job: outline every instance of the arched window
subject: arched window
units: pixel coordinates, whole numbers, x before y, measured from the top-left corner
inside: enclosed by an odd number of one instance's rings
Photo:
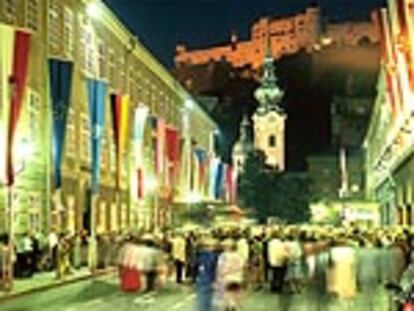
[[[276,145],[276,139],[275,135],[270,135],[268,139],[268,146],[271,147],[275,147]]]

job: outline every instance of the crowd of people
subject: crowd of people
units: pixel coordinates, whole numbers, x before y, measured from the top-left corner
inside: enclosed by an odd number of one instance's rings
[[[88,268],[88,260],[89,252],[88,247],[90,238],[85,230],[78,233],[58,233],[53,227],[50,232],[46,235],[39,233],[31,233],[27,232],[23,234],[15,236],[13,242],[13,249],[11,253],[9,249],[10,245],[9,235],[5,234],[0,235],[0,287],[7,290],[10,266],[10,260],[12,260],[13,274],[13,279],[32,278],[36,273],[52,272],[55,279],[62,279],[71,274],[78,269],[83,268]],[[122,238],[114,232],[110,234],[101,234],[97,235],[97,244],[98,248],[97,261],[97,268],[102,269],[108,267],[115,266],[117,255]]]
[[[244,229],[238,228],[152,234],[131,235],[125,241],[119,253],[118,261],[122,289],[128,291],[150,291],[161,288],[173,278],[176,283],[193,284],[197,292],[197,311],[208,311],[215,308],[226,310],[239,310],[242,303],[243,292],[247,290],[265,290],[277,294],[283,293],[300,294],[305,288],[343,299],[353,299],[359,291],[372,290],[390,281],[398,282],[404,270],[410,262],[413,236],[410,230],[399,228],[361,230],[356,228],[311,227],[289,226],[275,226]]]
[[[208,311],[213,309],[238,310],[242,304],[244,291],[264,290],[276,294],[300,294],[303,290],[314,291],[317,296],[322,293],[342,299],[354,298],[359,291],[372,291],[390,281],[397,283],[410,263],[414,239],[413,232],[400,227],[368,229],[323,227],[319,226],[254,226],[249,228],[235,227],[186,231],[178,230],[154,233],[142,232],[121,236],[114,234],[98,235],[97,269],[118,266],[121,283],[121,289],[125,291],[151,291],[158,290],[171,283],[194,286],[197,293],[197,311]],[[15,248],[13,257],[15,278],[30,277],[35,273],[53,271],[56,278],[63,278],[77,269],[88,265],[88,236],[86,232],[75,234],[58,234],[52,229],[48,236],[43,237],[35,234],[25,234],[14,241]],[[0,270],[3,276],[7,265],[8,236],[0,236]]]

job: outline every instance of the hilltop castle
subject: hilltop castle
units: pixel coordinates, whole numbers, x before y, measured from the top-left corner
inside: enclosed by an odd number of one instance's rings
[[[208,63],[210,61],[216,61],[225,60],[235,67],[243,67],[247,65],[255,69],[260,68],[263,63],[265,52],[263,42],[267,35],[270,39],[270,45],[272,56],[276,60],[285,55],[293,54],[303,49],[309,52],[321,49],[322,46],[335,44],[340,45],[352,46],[364,42],[377,43],[379,39],[377,28],[374,20],[363,22],[349,22],[337,24],[331,23],[323,25],[321,11],[318,6],[310,6],[302,12],[289,16],[274,18],[262,17],[252,25],[251,30],[250,39],[245,41],[240,41],[236,34],[232,33],[229,44],[201,49],[190,50],[183,44],[177,45],[175,59],[176,67],[183,65],[196,65]]]

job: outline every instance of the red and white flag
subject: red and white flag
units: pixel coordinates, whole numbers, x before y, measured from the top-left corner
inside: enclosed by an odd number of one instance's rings
[[[31,39],[31,34],[20,30],[16,30],[10,26],[4,25],[0,25],[0,36],[1,40],[0,49],[0,81],[2,89],[4,90],[1,100],[2,107],[9,107],[7,114],[7,127],[6,131],[7,135],[6,139],[0,139],[6,141],[6,145],[2,146],[6,152],[6,181],[7,185],[13,185],[14,181],[14,168],[13,153],[15,136],[20,114],[24,100],[28,71],[29,56]]]

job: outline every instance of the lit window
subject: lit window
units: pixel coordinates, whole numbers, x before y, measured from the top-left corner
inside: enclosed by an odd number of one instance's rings
[[[91,156],[90,135],[90,130],[88,118],[86,115],[82,115],[81,134],[81,146],[82,150],[81,154],[82,160],[88,163],[92,162],[91,161]]]
[[[122,91],[126,90],[125,89],[126,83],[125,64],[124,59],[121,57],[119,60],[119,65],[118,69],[119,71],[119,75],[118,88]]]
[[[3,4],[4,14],[7,20],[11,22],[14,22],[16,18],[16,0],[3,0],[4,3]]]
[[[74,47],[73,32],[74,16],[72,10],[67,7],[65,7],[64,12],[64,27],[63,31],[64,51],[66,57],[71,58],[73,57]]]
[[[111,172],[115,172],[116,168],[116,155],[115,144],[113,139],[110,139],[109,145],[110,151],[109,149],[110,157],[110,170]]]
[[[108,54],[109,68],[109,80],[111,84],[112,87],[114,87],[116,83],[115,72],[115,55],[113,50],[109,50]]]
[[[59,47],[59,45],[61,41],[61,10],[60,12],[61,7],[58,5],[58,1],[56,0],[50,0],[49,2],[49,6],[48,15],[49,13],[48,22],[48,30],[47,30],[49,38],[48,39],[49,43],[49,47],[54,53]]]
[[[100,166],[102,169],[106,169],[108,165],[108,139],[106,133],[104,133],[104,135],[102,137],[102,146],[101,157]]]
[[[37,0],[27,0],[26,19],[26,26],[30,29],[34,31],[38,31],[39,19],[39,6],[38,8],[39,1]]]
[[[68,115],[67,120],[67,128],[65,144],[65,153],[66,153],[68,157],[74,157],[76,153],[75,122],[75,114],[74,107],[69,107]]]
[[[106,78],[106,69],[105,64],[106,66],[105,60],[105,56],[106,52],[104,43],[101,40],[98,45],[98,54],[99,72],[99,78],[103,79]]]
[[[31,142],[33,142],[36,146],[36,144],[38,140],[40,130],[39,126],[40,122],[40,118],[41,104],[40,97],[38,93],[30,89],[28,93],[28,97],[29,103],[28,105],[29,109],[28,114],[29,112],[29,131],[30,131],[29,135]]]
[[[270,135],[268,141],[268,146],[271,147],[276,147],[276,139],[275,135]]]
[[[28,196],[28,202],[30,207],[28,215],[28,231],[33,232],[40,232],[41,230],[41,214],[40,210],[41,206],[41,198],[39,194],[40,193],[32,193],[32,194]]]
[[[95,47],[94,34],[91,22],[81,16],[80,18],[81,22],[81,26],[80,47],[80,59],[84,69],[86,73],[93,76],[97,76],[98,67],[98,63],[96,58],[95,60]]]

